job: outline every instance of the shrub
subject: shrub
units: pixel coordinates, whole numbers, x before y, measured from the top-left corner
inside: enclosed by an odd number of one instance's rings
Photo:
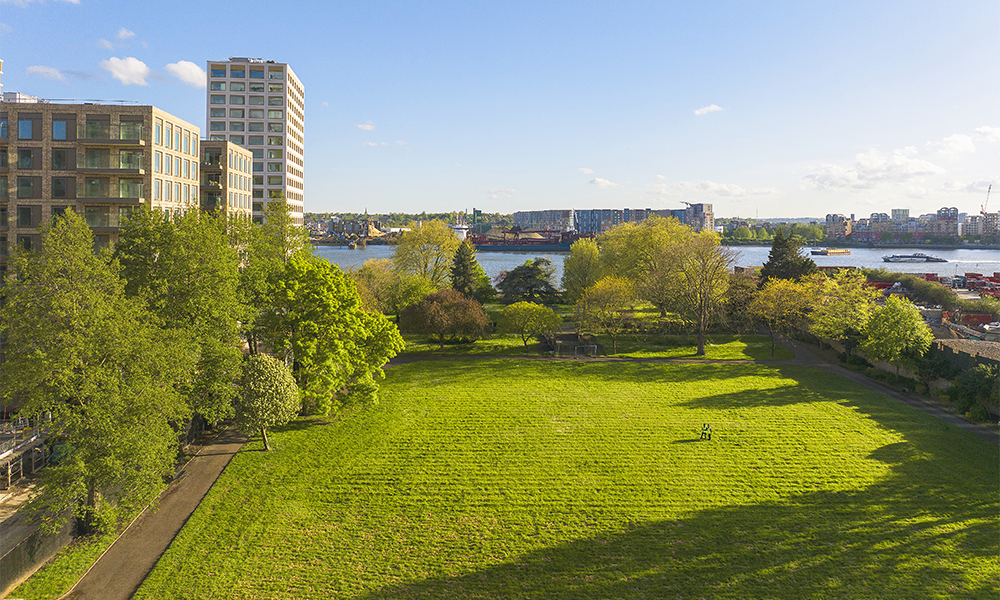
[[[489,320],[481,304],[452,289],[447,289],[429,295],[419,303],[405,309],[400,317],[400,329],[405,332],[430,334],[442,347],[446,341],[474,341],[488,335]]]

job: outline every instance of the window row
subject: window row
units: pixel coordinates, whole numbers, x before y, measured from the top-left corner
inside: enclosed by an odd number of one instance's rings
[[[248,72],[251,79],[265,79],[265,69],[262,67],[251,67],[248,69],[241,66],[239,67],[229,67],[229,78],[246,78]],[[284,73],[283,68],[277,67],[270,67],[266,69],[267,79],[284,79]],[[214,78],[223,78],[227,76],[226,67],[223,65],[213,65],[210,69],[210,75]]]
[[[242,146],[247,145],[264,145],[264,136],[256,136],[230,135],[228,141]],[[282,136],[267,136],[267,145],[280,146],[284,145]],[[210,141],[226,141],[225,135],[210,135]]]
[[[279,83],[271,83],[267,85],[266,91],[270,93],[284,93],[283,84]],[[210,85],[210,91],[226,91],[228,83],[219,81],[213,81]],[[229,91],[247,91],[246,84],[241,82],[231,82],[229,85]],[[250,83],[249,92],[264,92],[265,88],[264,84],[258,84]]]
[[[280,96],[273,96],[265,98],[264,96],[253,96],[231,95],[227,98],[230,105],[242,105],[246,104],[253,105],[261,105],[276,106],[284,106],[284,99]],[[210,104],[219,105],[228,103],[225,95],[210,95]]]
[[[194,200],[197,200],[198,185],[184,184],[168,181],[158,179],[154,179],[153,186],[153,201],[160,201],[190,203]]]
[[[156,119],[154,125],[154,143],[165,146],[170,149],[190,155],[197,156],[198,152],[198,133],[183,128],[179,125],[175,125],[169,122],[165,122],[161,119]]]
[[[157,151],[154,154],[153,168],[154,172],[192,180],[197,179],[197,161],[186,159]]]
[[[257,122],[246,123],[241,121],[231,121],[229,124],[229,131],[244,131],[248,130],[252,132],[265,132],[265,123]],[[282,123],[267,123],[267,131],[273,133],[282,133],[284,128]],[[210,122],[210,131],[226,131],[226,122],[216,121]]]
[[[57,141],[88,140],[135,140],[144,139],[145,130],[143,121],[123,121],[117,124],[112,124],[109,115],[84,116],[84,123],[77,124],[77,115],[52,115],[51,139]],[[23,114],[18,116],[16,136],[18,140],[42,141],[42,114]],[[9,138],[7,116],[0,116],[0,138]]]
[[[142,179],[121,179],[115,183],[106,177],[52,177],[48,195],[44,193],[42,187],[42,177],[17,177],[15,183],[15,194],[17,198],[41,199],[46,197],[53,198],[111,198],[140,199],[144,197]],[[0,198],[7,198],[10,194],[8,176],[0,176]]]

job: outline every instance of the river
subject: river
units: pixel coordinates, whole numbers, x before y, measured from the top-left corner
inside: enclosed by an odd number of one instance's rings
[[[851,249],[851,256],[810,256],[820,266],[847,266],[869,268],[884,268],[898,272],[921,273],[935,273],[939,275],[953,275],[974,272],[989,275],[1000,270],[1000,250],[980,250],[964,249],[923,251],[927,254],[946,259],[948,263],[886,263],[880,257],[891,254],[910,254],[917,251],[912,248],[887,248],[873,249]],[[555,280],[557,284],[561,281],[563,262],[568,253],[536,253],[530,252],[477,252],[477,259],[491,278],[503,271],[512,269],[537,256],[551,260],[555,268]],[[316,246],[315,253],[346,270],[361,265],[369,259],[392,258],[394,246],[384,245],[373,245],[362,249],[351,250],[344,246]],[[760,266],[767,262],[770,246],[746,246],[737,248],[740,253],[736,266]]]

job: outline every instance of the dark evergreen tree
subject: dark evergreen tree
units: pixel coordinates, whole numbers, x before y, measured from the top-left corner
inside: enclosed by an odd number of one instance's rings
[[[502,278],[497,285],[505,303],[510,304],[520,301],[537,302],[547,303],[554,300],[557,292],[552,280],[554,273],[554,268],[548,259],[539,257],[533,260],[528,260],[522,265],[501,275]]]
[[[467,298],[474,298],[479,285],[478,275],[479,265],[475,257],[475,250],[470,240],[466,239],[458,248],[455,254],[450,274],[452,288]]]
[[[786,235],[780,226],[775,232],[768,260],[761,270],[761,285],[772,279],[788,279],[798,281],[804,276],[817,272],[817,268],[814,262],[808,257],[802,254],[800,242],[794,234],[794,229]]]

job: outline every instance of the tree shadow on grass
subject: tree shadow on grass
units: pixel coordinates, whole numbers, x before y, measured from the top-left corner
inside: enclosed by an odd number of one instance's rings
[[[928,467],[937,457],[921,456],[909,443],[881,447],[870,457],[893,464],[893,474],[866,489],[807,493],[774,502],[701,510],[681,519],[640,522],[618,531],[528,552],[508,562],[462,574],[444,575],[375,590],[362,598],[503,598],[540,599],[557,598],[604,599],[637,598],[806,598],[839,599],[874,598],[996,598],[998,538],[996,487],[986,474],[964,478],[949,478],[946,467],[928,476]],[[955,557],[973,561],[974,565],[957,563]]]

